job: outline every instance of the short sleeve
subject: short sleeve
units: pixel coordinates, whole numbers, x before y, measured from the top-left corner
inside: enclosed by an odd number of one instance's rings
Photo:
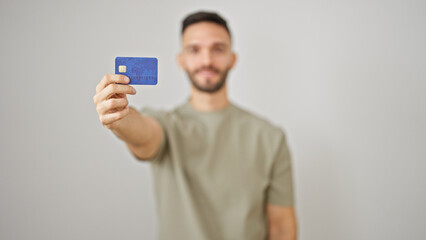
[[[165,119],[165,114],[167,114],[163,111],[159,111],[151,109],[152,108],[144,107],[146,108],[142,108],[139,112],[144,115],[149,116],[157,120],[159,123],[162,129],[162,138],[159,149],[156,155],[150,159],[147,159],[147,161],[154,162],[159,162],[162,157],[165,153],[167,144],[167,131]]]
[[[278,142],[278,146],[275,151],[274,157],[271,168],[270,175],[270,182],[267,191],[267,202],[274,205],[293,206],[294,202],[293,189],[292,168],[291,163],[291,158],[288,146],[287,146],[285,137],[284,133],[280,130],[280,137]]]

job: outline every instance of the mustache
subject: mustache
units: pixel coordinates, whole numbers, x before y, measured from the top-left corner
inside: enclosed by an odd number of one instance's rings
[[[216,73],[220,73],[220,69],[219,71],[218,69],[211,66],[206,66],[208,67],[202,67],[194,71],[195,75],[196,74],[202,71],[209,70],[207,71],[212,71]]]

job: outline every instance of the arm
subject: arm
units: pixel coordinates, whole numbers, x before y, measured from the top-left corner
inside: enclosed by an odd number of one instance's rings
[[[297,226],[296,219],[293,207],[286,207],[277,205],[267,204],[267,208],[268,230],[269,236],[268,240],[297,240]]]
[[[116,128],[112,129],[113,133],[118,137],[124,141],[131,152],[140,160],[146,160],[152,158],[156,154],[159,149],[162,139],[162,129],[160,125],[157,120],[151,117],[143,115],[138,112],[134,108],[130,107],[129,114],[125,117],[118,121]]]
[[[126,94],[136,94],[135,89],[127,84],[129,80],[124,75],[106,74],[96,88],[96,93],[93,98],[101,123],[110,130],[118,137],[124,141],[129,149],[138,159],[143,160],[153,157],[157,152],[160,146],[162,139],[162,129],[158,121],[151,117],[142,115],[133,108],[129,107]]]

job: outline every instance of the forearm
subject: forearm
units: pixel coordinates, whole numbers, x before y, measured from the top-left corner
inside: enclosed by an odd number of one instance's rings
[[[138,112],[134,108],[130,107],[130,111],[128,115],[114,123],[115,125],[112,131],[117,137],[121,139],[127,144],[135,147],[139,147],[145,145],[154,137],[154,133],[152,125],[152,120],[142,115]]]
[[[270,231],[268,240],[297,240],[297,237],[296,230],[291,229],[285,230],[286,229],[282,229],[280,230]]]
[[[131,151],[137,158],[142,160],[151,158],[158,150],[161,144],[162,138],[162,129],[158,121],[151,117],[141,115],[138,111],[133,108],[128,106],[127,94],[136,94],[136,90],[131,86],[128,85],[130,79],[124,75],[114,74],[106,74],[96,87],[96,93],[93,98],[99,117],[100,122],[114,133],[118,137],[123,140]]]
[[[297,223],[296,218],[293,207],[288,207],[269,204],[267,205],[268,223],[268,240],[297,240]]]

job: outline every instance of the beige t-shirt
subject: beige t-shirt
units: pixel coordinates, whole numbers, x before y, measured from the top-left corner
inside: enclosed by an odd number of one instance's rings
[[[226,109],[214,112],[198,112],[188,101],[171,111],[160,111],[145,107],[141,112],[158,120],[163,129],[163,139],[158,154],[151,160],[159,221],[158,240],[260,240],[267,238],[266,203],[285,206],[293,206],[293,188],[290,156],[283,131],[267,121],[248,112],[233,104],[229,105]]]

